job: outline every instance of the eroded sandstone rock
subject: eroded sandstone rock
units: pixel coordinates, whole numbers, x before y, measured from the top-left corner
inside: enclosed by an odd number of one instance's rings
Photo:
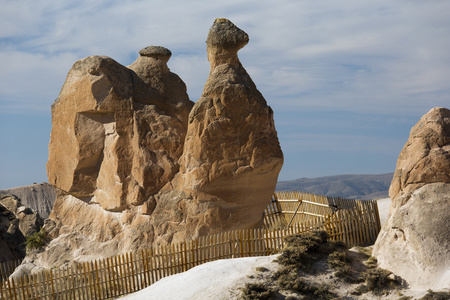
[[[283,157],[274,124],[272,111],[238,59],[237,52],[248,43],[248,35],[227,19],[217,19],[209,31],[207,42],[207,54],[211,65],[211,69],[201,97],[190,112],[184,152],[180,160],[181,169],[169,187],[156,196],[157,204],[153,215],[155,227],[155,238],[163,243],[234,229],[254,228],[260,225],[263,212],[274,191],[277,178],[283,162]],[[163,222],[168,219],[172,222]]]
[[[391,199],[397,199],[392,206],[397,207],[406,203],[413,192],[422,186],[429,183],[440,182],[450,183],[450,110],[443,108],[433,108],[419,120],[419,121],[411,130],[409,138],[401,152],[398,158],[396,168],[389,192]]]
[[[52,240],[43,251],[27,255],[20,272],[34,272],[42,268],[58,267],[71,261],[81,261],[124,253],[153,245],[185,240],[202,235],[234,229],[253,228],[261,224],[264,209],[271,199],[283,159],[274,124],[272,111],[239,61],[236,52],[248,42],[248,36],[228,20],[220,19],[215,22],[208,35],[207,46],[208,57],[211,63],[211,72],[201,98],[195,105],[187,97],[185,85],[178,76],[170,72],[166,64],[171,54],[168,49],[153,46],[142,49],[139,58],[127,68],[107,57],[93,56],[76,62],[70,71],[59,97],[52,107],[52,130],[49,148],[48,175],[50,183],[56,186],[57,195],[53,210],[44,227]]]
[[[141,55],[128,69],[107,56],[91,56],[76,62],[70,70],[65,83],[58,98],[52,106],[52,128],[47,167],[49,182],[55,186],[87,202],[98,203],[105,209],[111,211],[122,211],[133,205],[140,205],[151,195],[158,192],[162,186],[171,180],[179,168],[178,160],[182,152],[186,130],[188,114],[193,104],[188,98],[185,85],[178,76],[170,71],[166,64],[170,56],[170,51],[162,47],[152,47],[166,53],[165,56],[151,53],[152,46],[141,51]]]
[[[412,288],[424,289],[448,287],[450,280],[450,212],[449,208],[450,200],[450,110],[443,108],[433,108],[419,120],[411,130],[410,136],[399,156],[393,180],[390,189],[390,196],[392,200],[388,221],[384,224],[375,244],[373,254],[378,260],[381,267],[388,269],[405,279]]]

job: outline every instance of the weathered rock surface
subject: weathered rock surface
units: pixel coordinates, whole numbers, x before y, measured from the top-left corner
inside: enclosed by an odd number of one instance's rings
[[[142,49],[139,58],[127,68],[107,57],[93,56],[77,61],[70,71],[59,97],[52,106],[52,128],[47,167],[49,182],[55,186],[57,197],[52,211],[44,227],[52,240],[45,248],[29,254],[15,274],[34,272],[42,268],[57,267],[68,263],[115,255],[154,245],[178,241],[225,230],[258,227],[262,221],[263,211],[271,198],[283,160],[274,124],[272,111],[239,61],[236,52],[248,42],[248,36],[228,20],[218,19],[210,30],[207,42],[208,57],[211,63],[211,72],[200,100],[194,105],[188,98],[185,85],[178,76],[170,72],[166,64],[171,54],[167,48],[153,46]]]
[[[98,203],[107,211],[123,211],[133,205],[140,205],[169,181],[179,169],[178,160],[182,153],[188,115],[193,104],[188,98],[184,82],[175,74],[170,72],[166,64],[171,54],[169,50],[162,47],[148,47],[141,51],[141,56],[128,69],[107,56],[93,56],[77,61],[70,71],[58,98],[52,106],[52,127],[47,168],[49,183],[87,202]]]
[[[391,199],[397,199],[393,203],[394,208],[398,207],[406,203],[413,192],[422,186],[429,183],[440,182],[450,183],[450,110],[445,108],[433,108],[419,120],[419,122],[411,129],[410,136],[398,158],[396,168],[389,192]]]
[[[11,194],[17,196],[23,206],[31,208],[33,212],[38,213],[41,218],[44,219],[48,218],[54,204],[56,195],[53,187],[47,183],[43,183],[39,184],[35,184],[27,186],[18,187],[5,190],[0,190],[0,194]]]
[[[405,279],[411,287],[416,288],[429,289],[449,287],[450,279],[450,125],[450,110],[443,108],[434,108],[424,115],[412,129],[408,140],[399,156],[393,180],[390,189],[390,196],[392,200],[388,221],[384,224],[374,247],[373,255],[377,258],[381,267],[388,269]]]
[[[237,51],[248,43],[248,35],[226,19],[217,19],[209,31],[207,42],[207,54],[211,65],[211,69],[201,97],[191,110],[183,155],[180,160],[180,171],[170,185],[155,197],[157,203],[152,222],[155,226],[155,237],[160,243],[184,240],[188,238],[234,229],[255,228],[261,221],[263,212],[274,191],[277,178],[283,162],[283,156],[278,140],[274,124],[272,111],[239,61]]]
[[[38,231],[43,224],[43,221],[38,214],[28,207],[23,206],[19,198],[11,194],[2,194],[0,197],[0,261],[9,261],[25,257],[25,247],[24,243],[27,237]]]

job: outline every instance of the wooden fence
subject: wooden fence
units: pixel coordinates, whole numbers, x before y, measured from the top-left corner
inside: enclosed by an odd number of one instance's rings
[[[313,230],[327,230],[332,240],[341,240],[351,246],[370,243],[375,240],[380,228],[380,224],[376,202],[351,200],[339,202],[327,202],[322,198],[308,198],[303,194],[286,194],[276,193],[266,210],[265,219],[266,228],[226,232],[199,238],[194,240],[154,248],[89,262],[79,263],[72,267],[50,270],[40,273],[6,280],[0,288],[0,299],[113,299],[143,289],[164,277],[182,272],[201,264],[220,259],[255,256],[264,256],[278,253],[284,247],[284,237]],[[312,204],[307,201],[322,204],[328,203],[328,207]],[[305,204],[311,204],[309,209]],[[300,222],[302,216],[307,216]],[[303,198],[308,199],[299,203]],[[279,200],[291,200],[284,202]],[[290,226],[285,226],[290,222]]]
[[[17,260],[10,261],[4,262],[0,262],[0,283],[7,279],[10,274],[12,274],[15,269],[16,268],[21,264],[22,260],[23,259],[19,259]]]
[[[381,228],[378,208],[376,200],[364,200],[346,199],[335,197],[323,196],[306,193],[296,192],[276,192],[273,196],[271,201],[265,210],[264,225],[265,228],[281,228],[304,222],[313,220],[323,224],[334,224],[333,226],[329,225],[325,228],[333,239],[344,241],[350,246],[374,243]]]

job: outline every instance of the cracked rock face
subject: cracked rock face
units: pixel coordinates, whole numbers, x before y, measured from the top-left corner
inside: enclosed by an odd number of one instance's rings
[[[450,212],[449,208],[450,198],[450,110],[443,108],[433,108],[419,120],[411,130],[410,136],[399,156],[393,180],[389,191],[392,201],[388,221],[384,224],[374,247],[374,256],[378,259],[380,266],[390,270],[407,280],[411,287],[420,288],[440,288],[447,287],[450,280]]]
[[[175,74],[170,72],[166,64],[170,56],[170,51],[162,47],[148,47],[140,51],[141,55],[128,69],[107,56],[91,56],[76,62],[70,70],[59,97],[52,106],[52,127],[47,168],[49,183],[89,203],[98,203],[107,211],[123,211],[133,206],[141,205],[153,194],[157,193],[165,184],[171,180],[179,168],[178,160],[182,153],[189,111],[193,104],[188,98],[185,83]]]

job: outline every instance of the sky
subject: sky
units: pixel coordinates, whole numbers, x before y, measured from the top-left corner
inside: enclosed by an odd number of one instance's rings
[[[0,0],[0,189],[9,188],[47,181],[46,168],[51,127],[51,105],[58,96],[67,74],[74,62],[89,55],[107,55],[124,65],[130,65],[138,56],[138,50],[150,45],[164,46],[173,52],[167,66],[186,83],[191,101],[199,99],[209,72],[205,42],[208,31],[216,18],[226,18],[248,33],[250,40],[248,45],[239,51],[239,59],[274,112],[275,123],[285,160],[278,180],[289,180],[343,174],[380,174],[394,171],[397,158],[408,137],[411,127],[434,106],[450,108],[450,1],[393,0],[324,0],[320,1],[292,0],[235,0],[221,1],[199,0],[184,1],[180,0],[58,1]]]

